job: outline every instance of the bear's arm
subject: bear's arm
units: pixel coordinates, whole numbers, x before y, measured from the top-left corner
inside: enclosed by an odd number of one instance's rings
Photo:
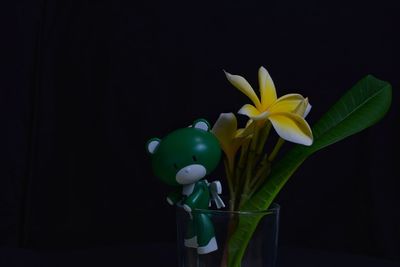
[[[182,198],[181,190],[179,189],[177,189],[168,194],[166,199],[167,201],[170,205],[173,205],[180,201]]]
[[[203,201],[204,203],[204,193],[205,195],[204,188],[202,187],[200,187],[196,190],[190,195],[188,197],[184,202],[184,207],[186,211],[190,211],[194,209],[195,208],[201,208],[202,204]]]

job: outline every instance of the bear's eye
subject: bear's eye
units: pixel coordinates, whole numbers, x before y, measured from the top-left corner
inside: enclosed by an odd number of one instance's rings
[[[178,167],[176,163],[173,164],[173,165],[175,169],[178,169]]]
[[[197,157],[193,155],[192,157],[193,161],[197,161]]]

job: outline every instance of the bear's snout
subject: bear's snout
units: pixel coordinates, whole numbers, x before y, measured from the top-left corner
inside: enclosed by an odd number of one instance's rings
[[[186,166],[179,170],[176,175],[176,181],[181,184],[190,184],[195,182],[201,179],[205,176],[207,172],[206,169],[203,165],[197,164],[193,164]]]

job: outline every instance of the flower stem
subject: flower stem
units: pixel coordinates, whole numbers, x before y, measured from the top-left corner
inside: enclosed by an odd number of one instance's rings
[[[255,174],[254,178],[251,182],[250,184],[250,188],[254,188],[254,186],[258,181],[260,177],[262,177],[265,172],[270,166],[271,165],[267,158],[267,157],[266,153],[263,158],[260,162],[259,166],[256,173]]]
[[[229,207],[231,211],[234,210],[235,196],[234,187],[233,189],[232,173],[230,165],[228,160],[225,156],[224,161],[225,172],[227,176],[226,178],[228,186],[230,198],[231,199]]]
[[[279,138],[273,149],[273,150],[269,156],[268,159],[268,161],[272,162],[274,160],[283,144],[285,141],[285,140],[279,137]]]
[[[235,203],[234,207],[236,208],[239,203],[243,189],[245,177],[243,177],[244,172],[246,167],[246,164],[248,156],[248,151],[250,143],[250,138],[243,143],[240,151],[240,155],[238,163],[235,170],[234,177],[234,186],[233,184],[235,195]]]
[[[256,193],[258,190],[263,184],[271,171],[271,163],[268,161],[266,161],[265,165],[260,168],[255,178],[253,183],[252,183],[249,195],[249,197],[252,197],[254,193]]]
[[[224,246],[222,259],[220,267],[226,267],[228,266],[229,248],[229,241],[231,237],[235,231],[238,223],[238,217],[234,214],[230,216],[228,224],[227,235]]]
[[[255,164],[255,159],[259,134],[259,128],[255,127],[252,139],[250,145],[250,146],[247,152],[247,162],[245,172],[245,177],[243,189],[240,200],[239,205],[239,210],[249,198],[249,185],[253,177],[253,175]]]
[[[267,140],[272,126],[270,122],[268,121],[266,125],[261,129],[261,133],[259,139],[259,141],[257,145],[257,149],[256,153],[258,157],[259,156],[262,154],[265,144]]]

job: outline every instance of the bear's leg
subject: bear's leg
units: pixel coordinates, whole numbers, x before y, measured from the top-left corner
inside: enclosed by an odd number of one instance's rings
[[[195,228],[195,222],[193,219],[189,219],[187,222],[187,228],[184,244],[187,247],[194,248],[198,248],[198,244],[197,239]]]
[[[214,227],[209,215],[205,214],[199,214],[195,216],[196,234],[197,234],[198,248],[197,247],[198,254],[205,254],[209,253],[218,249],[218,247],[215,236]]]

